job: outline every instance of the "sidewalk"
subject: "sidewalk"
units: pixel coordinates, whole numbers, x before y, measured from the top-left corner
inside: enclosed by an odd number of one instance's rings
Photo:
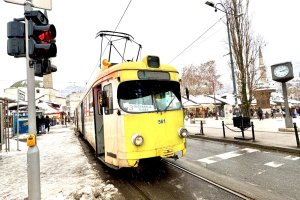
[[[115,186],[109,180],[103,179],[104,175],[96,166],[98,161],[97,159],[91,159],[88,157],[93,157],[93,153],[89,153],[89,150],[84,148],[78,138],[74,133],[73,126],[68,124],[68,128],[64,125],[57,125],[50,128],[50,133],[37,136],[37,144],[39,151],[38,162],[34,163],[36,168],[39,163],[40,173],[40,178],[41,200],[60,200],[83,199],[120,199],[121,194]],[[19,143],[19,152],[17,149],[17,141],[14,139],[10,139],[10,151],[6,152],[5,150],[0,151],[0,200],[20,200],[28,197],[28,184],[33,182],[30,178],[33,174],[28,174],[28,147],[25,141]]]
[[[239,139],[235,139],[235,137],[242,137],[242,133],[240,129],[232,126],[232,120],[226,121],[225,119],[205,118],[203,122],[203,131],[204,135],[200,135],[200,121],[196,121],[196,124],[191,124],[189,120],[185,120],[185,126],[189,132],[191,137],[195,137],[210,140],[220,141],[223,142],[240,144],[254,147],[286,152],[298,154],[300,155],[300,148],[297,148],[297,143],[295,133],[293,127],[288,133],[285,129],[285,123],[284,118],[268,119],[261,120],[255,119],[251,119],[251,123],[252,121],[254,126],[255,141],[252,140],[252,131],[251,127],[244,131],[244,135],[248,140]],[[300,124],[300,118],[295,118],[297,119],[292,119],[294,124],[295,122],[299,130]],[[225,139],[223,135],[223,131],[222,120],[225,124]],[[285,130],[284,132],[280,130]]]

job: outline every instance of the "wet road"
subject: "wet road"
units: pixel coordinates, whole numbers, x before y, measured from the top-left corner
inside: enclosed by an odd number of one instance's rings
[[[235,190],[251,196],[256,199],[299,199],[300,193],[299,187],[300,183],[300,157],[284,153],[273,152],[269,152],[253,148],[246,147],[203,140],[188,139],[188,152],[185,157],[175,162],[195,172],[218,181],[223,185],[231,187]]]
[[[141,167],[139,170],[131,169],[114,170],[109,168],[94,157],[92,150],[82,139],[81,141],[85,154],[88,158],[90,163],[94,166],[94,170],[97,170],[102,179],[103,179],[107,182],[112,183],[117,189],[118,187],[119,194],[113,197],[117,200],[133,199],[169,200],[178,199],[184,200],[189,199],[204,199],[208,200],[223,199],[239,200],[240,198],[228,192],[202,180],[200,180],[190,175],[163,162],[151,162],[141,163]]]
[[[253,199],[270,199],[274,200],[279,199],[299,199],[300,193],[299,187],[300,183],[300,157],[283,153],[271,152],[235,145],[203,140],[188,139],[187,155],[179,160],[166,159],[208,179],[245,195]],[[139,171],[127,169],[118,171],[110,169],[93,156],[95,155],[85,146],[85,152],[99,173],[102,178],[117,187],[120,193],[115,199],[215,199],[239,199],[239,198],[206,182],[200,180],[163,163],[145,163],[143,170]]]

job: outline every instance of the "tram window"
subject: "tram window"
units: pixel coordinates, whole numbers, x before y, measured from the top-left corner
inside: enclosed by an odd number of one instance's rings
[[[180,87],[178,82],[170,81],[142,80],[144,81],[132,81],[124,82],[119,85],[118,92],[118,97],[120,108],[126,112],[135,113],[152,112],[172,110],[181,109]]]
[[[110,84],[105,86],[104,86],[103,90],[104,90],[105,93],[106,91],[106,97],[107,95],[106,99],[107,99],[105,102],[106,106],[105,104],[104,110],[105,114],[113,114],[113,101],[112,88],[112,84]],[[104,97],[103,101],[105,99]]]

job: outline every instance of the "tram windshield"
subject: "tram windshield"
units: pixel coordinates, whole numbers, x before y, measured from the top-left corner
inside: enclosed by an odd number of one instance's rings
[[[124,82],[119,85],[118,92],[118,99],[120,108],[126,112],[133,113],[155,112],[182,109],[180,93],[180,87],[179,83],[174,81],[169,81],[139,80],[137,81],[130,81]]]

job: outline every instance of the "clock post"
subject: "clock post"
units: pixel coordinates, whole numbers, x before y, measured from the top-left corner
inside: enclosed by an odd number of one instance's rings
[[[287,91],[286,82],[294,78],[293,74],[293,70],[292,63],[290,62],[284,62],[286,63],[282,63],[276,64],[271,66],[272,75],[272,79],[275,81],[283,83],[282,84],[282,88],[284,101],[285,113],[285,122],[286,128],[293,128],[292,118],[291,117],[288,102]]]

